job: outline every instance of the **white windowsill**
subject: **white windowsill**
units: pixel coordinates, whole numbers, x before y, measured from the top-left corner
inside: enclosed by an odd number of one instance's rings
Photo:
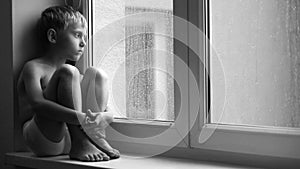
[[[71,161],[67,155],[61,156],[40,158],[33,156],[33,154],[29,152],[17,152],[15,153],[7,153],[5,157],[6,157],[5,162],[8,165],[32,168],[35,169],[50,169],[54,168],[65,169],[75,169],[114,168],[128,168],[132,169],[137,168],[141,168],[145,169],[150,168],[152,169],[157,168],[170,168],[174,169],[178,168],[179,169],[186,168],[190,169],[197,168],[216,168],[214,169],[223,168],[244,168],[240,166],[218,163],[181,159],[163,157],[141,158],[133,158],[129,156],[124,155],[119,159],[103,162],[81,162],[72,160]]]
[[[229,131],[243,133],[243,132],[256,133],[272,135],[294,136],[300,136],[300,129],[298,128],[279,127],[261,126],[251,126],[241,125],[221,124],[217,124],[211,123],[213,124],[205,124],[203,127],[211,130],[216,129],[223,132],[225,131]]]
[[[122,118],[114,118],[114,122],[112,124],[133,125],[137,125],[158,126],[170,127],[174,125],[174,122],[168,121],[160,121],[156,120],[158,121],[152,120],[138,120]]]

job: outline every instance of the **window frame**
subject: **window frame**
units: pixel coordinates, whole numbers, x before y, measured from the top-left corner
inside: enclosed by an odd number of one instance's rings
[[[188,70],[178,71],[174,68],[174,76],[176,80],[181,82],[184,86],[181,90],[177,89],[174,90],[175,117],[177,116],[179,109],[187,115],[182,117],[179,121],[175,119],[175,122],[151,121],[149,124],[149,121],[133,120],[129,120],[121,118],[116,118],[112,124],[106,129],[106,134],[108,142],[113,142],[118,147],[123,145],[123,143],[135,143],[149,145],[161,146],[168,147],[174,144],[174,140],[181,140],[176,145],[176,147],[188,147],[189,143],[189,138],[188,133],[189,127],[188,118]],[[89,26],[88,34],[89,44],[85,53],[82,60],[77,64],[82,73],[89,67],[93,65],[93,54],[92,50],[93,44],[91,41],[93,33],[93,26],[91,22],[93,14],[92,13],[92,4],[93,0],[91,1],[82,1],[82,10],[87,19]],[[174,15],[176,15],[183,18],[187,18],[187,0],[173,0],[174,11]],[[187,63],[188,53],[187,46],[181,45],[174,40],[174,52],[183,62]],[[139,139],[143,137],[143,133],[153,133],[153,135],[161,133],[164,133],[165,136],[157,139]],[[187,40],[187,24],[186,28],[178,30],[174,27],[174,34],[177,33],[183,34],[183,37]],[[125,137],[124,139],[124,135],[132,135],[129,133],[135,133],[136,139]],[[177,129],[176,124],[183,126],[183,129]],[[174,67],[177,67],[179,63],[174,60]],[[170,141],[166,141],[166,138],[171,138]],[[182,106],[175,106],[180,104]],[[166,133],[163,131],[169,131]],[[142,151],[137,153],[143,153]]]
[[[300,144],[300,129],[275,127],[247,126],[223,124],[209,124],[207,109],[209,103],[207,95],[209,94],[208,84],[207,79],[208,75],[206,72],[205,67],[199,62],[195,64],[196,60],[191,60],[190,65],[195,75],[198,75],[199,89],[202,94],[201,99],[199,115],[196,124],[192,127],[191,134],[191,148],[214,150],[237,153],[267,156],[296,159],[300,160],[300,149],[296,149]],[[197,16],[200,18],[193,18],[196,25],[203,31],[207,38],[204,37],[199,40],[199,47],[202,51],[204,58],[202,58],[205,64],[208,65],[209,59],[209,50],[207,45],[209,37],[209,21],[208,23],[209,14],[207,10],[210,0],[203,0],[197,4],[193,0],[189,6],[198,6],[197,14],[192,9],[190,16]],[[207,140],[201,143],[199,141],[200,132],[208,134]],[[193,37],[191,34],[189,37]],[[191,106],[194,103],[190,103]]]

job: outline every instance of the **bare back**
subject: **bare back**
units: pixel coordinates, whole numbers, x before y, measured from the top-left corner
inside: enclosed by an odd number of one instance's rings
[[[48,83],[52,76],[55,69],[48,64],[46,64],[46,62],[40,58],[29,61],[25,64],[21,73],[19,77],[17,86],[19,103],[19,114],[20,120],[22,125],[33,117],[34,113],[32,106],[33,100],[38,99],[43,96],[43,90],[47,87]]]

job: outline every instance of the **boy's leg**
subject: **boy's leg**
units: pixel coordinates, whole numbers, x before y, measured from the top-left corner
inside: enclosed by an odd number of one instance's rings
[[[104,120],[108,123],[112,122],[113,120],[111,112],[103,112],[106,110],[107,106],[109,93],[108,90],[107,78],[104,72],[100,70],[96,70],[98,69],[91,67],[86,70],[83,79],[81,83],[82,94],[83,110],[86,111],[89,109],[93,112],[102,112],[103,121]],[[98,130],[97,131],[96,135],[92,135],[91,138],[93,142],[97,145],[97,147],[103,151],[112,158],[116,158],[120,157],[120,155],[119,151],[111,147],[105,139],[105,128]]]
[[[52,77],[47,87],[44,92],[44,97],[48,99],[58,103],[69,108],[75,109],[81,111],[81,97],[80,80],[79,73],[77,69],[70,65],[64,65],[56,71]],[[70,158],[79,160],[84,161],[95,161],[108,160],[109,158],[106,154],[101,151],[91,143],[85,134],[80,128],[80,126],[72,125],[68,124],[67,123],[71,138],[71,149],[69,154]],[[49,139],[56,142],[56,139],[62,139],[65,135],[65,123],[50,120],[43,117],[37,117],[36,120],[41,131]],[[70,146],[69,144],[65,146]]]

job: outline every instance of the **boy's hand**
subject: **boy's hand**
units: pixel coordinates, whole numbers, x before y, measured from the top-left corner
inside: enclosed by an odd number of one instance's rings
[[[86,114],[86,118],[84,122],[83,127],[88,135],[97,138],[105,138],[105,131],[104,129],[113,121],[113,117],[111,113],[105,112],[91,112],[91,110],[88,110]]]
[[[102,115],[100,113],[102,112],[92,112],[89,108],[86,114],[88,118],[89,117],[91,121],[93,121],[98,117],[96,116]]]
[[[105,112],[91,112],[91,110],[88,110],[86,114],[87,115],[85,123],[86,125],[85,127],[91,128],[96,127],[102,129],[106,128],[109,124],[110,123],[113,121],[113,117],[111,113]]]

